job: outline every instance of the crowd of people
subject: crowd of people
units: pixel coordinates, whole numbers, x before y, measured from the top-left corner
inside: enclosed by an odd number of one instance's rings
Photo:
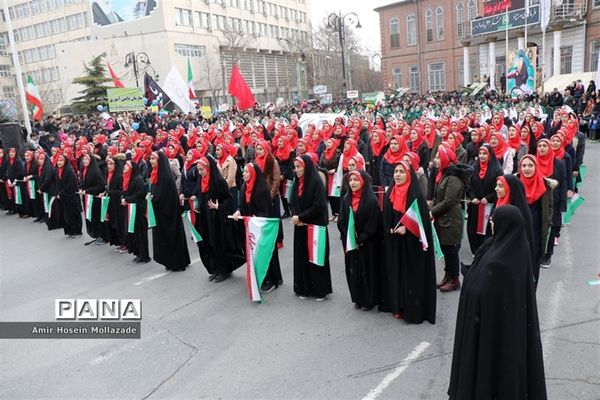
[[[210,281],[221,282],[245,262],[243,216],[280,218],[293,223],[293,292],[301,299],[312,297],[321,302],[332,292],[328,234],[324,235],[325,262],[317,266],[308,249],[310,226],[337,227],[344,247],[344,264],[351,301],[357,309],[383,311],[409,323],[436,322],[436,291],[446,293],[461,289],[460,272],[464,274],[455,345],[464,355],[469,352],[472,315],[502,307],[498,292],[511,286],[527,300],[526,315],[505,316],[512,330],[501,330],[494,321],[484,328],[514,337],[525,334],[531,345],[526,364],[539,362],[541,355],[535,294],[541,267],[549,268],[561,231],[561,214],[580,183],[586,136],[580,129],[580,116],[568,106],[549,107],[546,101],[535,96],[517,101],[493,94],[473,99],[455,92],[431,96],[408,95],[369,106],[360,102],[336,103],[326,106],[308,103],[283,109],[259,108],[242,112],[234,111],[207,119],[195,114],[158,115],[147,110],[139,114],[48,117],[37,128],[23,155],[16,148],[0,148],[0,205],[8,213],[46,224],[49,230],[61,229],[69,239],[82,235],[84,221],[90,244],[113,246],[116,252],[133,254],[137,263],[149,263],[148,229],[152,229],[152,258],[170,270],[184,271],[191,261],[183,223],[187,223]],[[278,252],[284,241],[282,222],[262,290],[267,293],[283,284]],[[476,378],[467,374],[455,356],[450,393],[458,394],[462,383]],[[343,112],[333,120],[300,125],[302,114],[314,112]],[[513,370],[511,376],[520,381],[514,392],[541,385],[538,378]],[[472,260],[461,263],[459,258],[465,224]],[[444,257],[444,276],[436,283],[435,241]],[[406,224],[408,214],[422,222],[418,236]],[[525,346],[525,339],[516,338],[514,346]],[[347,248],[350,235],[357,246]],[[494,274],[483,272],[498,264]],[[474,303],[490,305],[486,311]]]

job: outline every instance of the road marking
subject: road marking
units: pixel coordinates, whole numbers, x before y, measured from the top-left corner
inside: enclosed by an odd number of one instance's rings
[[[381,395],[386,388],[408,368],[412,362],[413,362],[430,346],[430,342],[422,342],[416,346],[414,350],[404,359],[396,369],[383,378],[384,379],[361,400],[374,400]]]
[[[169,271],[161,273],[152,275],[145,278],[138,282],[134,283],[134,286],[138,286],[146,283],[159,278],[170,273],[170,271]]]

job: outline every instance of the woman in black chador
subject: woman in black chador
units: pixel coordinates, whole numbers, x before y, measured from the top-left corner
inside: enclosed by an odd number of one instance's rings
[[[87,195],[92,195],[93,197],[91,216],[91,221],[87,219],[87,215],[83,215],[85,219],[86,230],[89,236],[94,240],[85,244],[95,243],[101,245],[106,244],[107,236],[105,230],[105,225],[100,221],[101,201],[97,196],[105,190],[105,180],[98,166],[96,158],[92,155],[86,154],[82,156],[81,185],[80,193],[85,206],[87,207]],[[86,214],[88,210],[84,207],[85,213]]]
[[[152,202],[157,224],[153,229],[153,258],[158,263],[164,265],[167,270],[182,271],[190,264],[190,260],[183,223],[181,216],[182,212],[174,176],[171,172],[168,157],[162,152],[155,152],[151,154],[150,162],[152,166],[151,183],[151,190]]]
[[[56,200],[55,197],[57,194],[57,181],[55,175],[55,171],[49,158],[45,152],[40,152],[37,157],[38,168],[37,185],[37,190],[38,196],[42,198],[42,201],[48,201],[46,205],[47,209],[44,217],[48,230],[58,229],[62,227],[62,212],[60,204],[60,200]]]
[[[291,221],[295,226],[294,231],[294,252],[293,256],[294,276],[294,291],[301,300],[313,295],[319,301],[324,300],[328,294],[332,293],[329,257],[329,242],[327,230],[328,221],[327,198],[325,187],[310,156],[302,155],[294,160],[296,179],[291,193],[290,206],[292,216]],[[324,267],[309,262],[308,237],[308,231],[307,224],[325,226],[325,258]]]
[[[80,197],[78,192],[77,181],[75,174],[72,169],[70,162],[62,153],[57,159],[56,171],[57,187],[58,193],[57,197],[60,201],[62,214],[62,224],[65,235],[71,238],[82,235],[82,217],[81,213],[82,209]]]
[[[123,171],[123,196],[121,202],[123,209],[123,227],[127,240],[126,245],[129,253],[135,254],[134,263],[147,263],[151,261],[148,248],[148,227],[146,215],[146,194],[147,196],[146,186],[140,174],[139,164],[129,160],[124,164]],[[134,233],[128,233],[129,214],[128,209],[129,204],[136,204],[134,224]]]
[[[232,196],[227,183],[219,171],[215,161],[212,157],[201,157],[197,163],[198,172],[201,176],[198,195],[200,211],[197,215],[198,233],[202,236],[202,240],[197,243],[202,262],[209,274],[209,281],[221,282],[230,277],[232,271],[244,264],[245,260],[240,241],[234,239],[240,236],[234,233],[234,228],[231,224],[237,222],[228,220],[228,216],[234,213]]]
[[[382,297],[381,311],[391,312],[395,318],[402,319],[409,323],[419,324],[426,321],[434,325],[436,313],[436,286],[434,248],[431,225],[426,201],[421,191],[415,173],[407,162],[401,161],[394,169],[393,181],[384,198],[383,211],[383,218],[385,273],[381,283],[385,285],[385,291]],[[425,251],[419,237],[409,231],[400,221],[415,201],[418,205],[420,218],[424,227],[428,246]]]
[[[239,219],[239,216],[251,216],[275,218],[279,218],[279,211],[272,206],[272,200],[269,187],[261,170],[256,164],[251,163],[244,166],[243,177],[244,182],[241,188],[240,195],[240,208],[238,212],[234,213],[234,219]],[[275,245],[273,251],[268,270],[261,287],[262,293],[267,293],[277,288],[283,281],[280,266],[277,246]],[[245,240],[242,234],[240,240]]]
[[[465,277],[461,293],[457,317],[450,383],[448,391],[451,400],[472,400],[514,399],[543,400],[547,398],[545,385],[543,357],[531,263],[530,247],[526,236],[524,219],[518,208],[508,205],[497,208],[492,217],[493,238],[490,245],[482,247]]]
[[[126,231],[123,207],[121,205],[121,198],[123,194],[123,155],[118,155],[113,157],[107,157],[106,162],[107,169],[106,190],[103,196],[109,196],[108,215],[108,219],[104,223],[106,231],[108,235],[109,242],[111,246],[118,246],[115,250],[120,253],[127,253],[127,246]]]
[[[338,227],[345,252],[344,256],[346,276],[352,301],[357,309],[361,307],[365,310],[370,310],[379,303],[379,297],[381,237],[381,213],[377,199],[372,188],[370,176],[364,171],[355,170],[348,173],[348,179],[349,191],[342,200],[339,212]],[[348,233],[350,209],[352,209],[355,231],[349,233],[355,237],[358,248],[348,251],[346,242]]]

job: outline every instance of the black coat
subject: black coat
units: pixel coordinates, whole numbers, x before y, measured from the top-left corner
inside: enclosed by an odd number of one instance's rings
[[[546,392],[543,359],[535,293],[531,272],[531,258],[524,228],[524,221],[521,213],[514,205],[498,208],[494,216],[495,235],[483,253],[476,259],[465,277],[461,291],[456,326],[452,366],[448,394],[451,400],[516,399],[546,400]]]
[[[347,281],[352,301],[356,305],[368,308],[373,307],[379,303],[380,269],[381,238],[382,219],[378,201],[372,188],[369,175],[363,171],[359,171],[363,179],[363,187],[358,209],[353,211],[356,242],[359,247],[351,251],[345,251],[344,258]],[[352,191],[348,192],[342,199],[338,220],[338,227],[343,247],[345,250],[350,211],[352,204]]]
[[[55,175],[57,180],[57,188],[61,206],[63,220],[61,220],[65,235],[80,235],[82,227],[82,218],[81,216],[82,206],[80,197],[78,193],[77,179],[68,160],[66,160],[61,176],[58,171],[58,167]]]
[[[177,189],[174,176],[171,171],[168,158],[163,152],[158,152],[158,175],[156,184],[153,184],[151,190],[153,207],[156,220],[156,225],[153,229],[153,257],[156,262],[163,265],[169,270],[179,271],[180,270],[185,270],[190,263],[190,258],[187,246],[186,237],[181,216],[182,213]]]

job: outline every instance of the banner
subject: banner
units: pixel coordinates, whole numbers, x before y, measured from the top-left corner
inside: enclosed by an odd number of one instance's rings
[[[518,51],[512,55],[512,59],[511,66],[506,76],[507,84],[507,90],[513,98],[532,93],[535,88],[535,67],[523,49]]]
[[[106,1],[90,0],[91,10],[93,21],[94,24],[104,26],[122,22],[126,22],[136,20],[147,16],[151,14],[157,6],[157,0],[141,1]]]
[[[194,104],[190,101],[189,96],[188,86],[180,74],[175,67],[172,67],[166,77],[162,87],[165,93],[170,97],[171,101],[177,105],[183,112],[187,113],[194,112],[195,110]]]
[[[474,36],[505,31],[507,29],[513,29],[523,27],[525,24],[525,9],[524,8],[508,12],[508,22],[505,15],[495,15],[471,20],[471,30],[472,36]],[[540,20],[540,5],[534,5],[529,7],[529,15],[527,19],[527,24],[530,25],[539,24]]]
[[[345,113],[341,112],[339,113],[306,113],[301,116],[298,122],[298,126],[305,132],[308,125],[311,123],[315,124],[316,128],[318,129],[322,128],[323,121],[328,121],[332,126],[336,117],[343,117]]]
[[[144,95],[141,88],[107,88],[108,107],[110,112],[135,111],[140,111],[144,109]]]

